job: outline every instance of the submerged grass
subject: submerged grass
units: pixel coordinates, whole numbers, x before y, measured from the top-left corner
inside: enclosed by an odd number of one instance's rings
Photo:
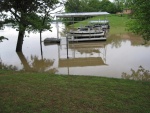
[[[15,72],[0,70],[0,113],[35,113],[33,112],[40,113],[80,113],[85,112],[98,113],[102,112],[103,113],[148,113],[150,110],[150,82],[137,81],[117,79],[111,78],[96,77],[84,76],[68,76],[54,75],[46,73],[31,73]]]

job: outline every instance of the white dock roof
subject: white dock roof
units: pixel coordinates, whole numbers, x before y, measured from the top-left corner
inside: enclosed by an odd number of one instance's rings
[[[106,15],[110,14],[107,12],[84,12],[80,13],[63,13],[59,14],[61,13],[54,15],[57,17],[77,17],[90,16],[95,16]]]

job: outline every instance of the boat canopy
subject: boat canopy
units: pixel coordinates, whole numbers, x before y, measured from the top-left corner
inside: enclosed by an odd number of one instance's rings
[[[55,15],[56,17],[57,19],[57,17],[61,18],[70,17],[80,17],[91,16],[95,16],[106,15],[110,14],[107,12],[83,12],[79,13],[60,13]]]

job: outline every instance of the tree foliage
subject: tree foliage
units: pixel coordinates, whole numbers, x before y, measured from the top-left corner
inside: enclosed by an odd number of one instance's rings
[[[110,13],[116,13],[118,10],[114,3],[112,3],[108,0],[102,0],[100,3],[100,7],[101,11],[106,11]]]
[[[135,4],[132,4],[133,15],[132,15],[134,19],[131,19],[133,20],[129,22],[129,30],[130,30],[135,33],[140,35],[143,36],[143,37],[145,41],[149,41],[150,39],[150,18],[149,20],[150,16],[150,9],[149,11],[150,4],[149,0],[133,0],[131,1]]]
[[[105,11],[111,13],[116,13],[117,9],[115,8],[117,8],[114,3],[113,3],[108,0],[101,0],[103,1],[97,0],[75,0],[77,1],[73,0],[67,0],[66,4],[65,5],[65,11],[68,12],[94,12]]]
[[[13,26],[17,27],[18,31],[19,31],[18,36],[18,40],[16,50],[17,52],[22,51],[23,38],[26,30],[29,31],[35,30],[39,30],[50,29],[50,25],[49,25],[47,20],[51,19],[50,18],[49,12],[54,9],[55,9],[56,3],[57,5],[59,1],[57,0],[20,0],[1,0],[0,3],[0,18],[2,18],[1,26],[2,24],[11,23],[12,23]]]
[[[121,12],[125,9],[131,9],[133,4],[134,4],[134,0],[114,0],[114,3],[117,8],[118,11]]]
[[[80,0],[67,0],[67,2],[65,4],[65,11],[68,12],[80,12],[81,11],[80,6]]]

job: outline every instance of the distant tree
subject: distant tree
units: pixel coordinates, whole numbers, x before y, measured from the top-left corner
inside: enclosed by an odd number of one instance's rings
[[[125,0],[114,0],[114,3],[116,7],[118,13],[119,12],[123,12],[123,9],[124,5],[123,7],[124,1]]]
[[[65,4],[65,12],[68,13],[85,12],[88,12],[89,10],[88,4],[88,0],[67,0]],[[74,18],[66,18],[62,20],[66,21],[68,21],[64,23],[67,25],[73,24],[72,21],[75,22],[75,21],[84,20],[81,18],[76,17]]]
[[[103,1],[99,0],[75,0],[77,1],[73,0],[67,0],[66,4],[65,5],[65,11],[68,12],[94,12],[105,11],[111,13],[116,13],[117,10],[116,5],[108,0],[101,0]]]
[[[102,0],[100,3],[99,8],[101,11],[105,11],[111,13],[116,13],[116,8],[115,4],[111,2],[108,0]]]
[[[113,3],[109,4],[108,3],[107,10],[106,11],[110,13],[115,14],[117,11],[117,9]]]
[[[150,39],[150,12],[149,7],[150,9],[150,4],[149,0],[133,0],[135,1],[131,0],[135,3],[133,4],[132,5],[133,14],[132,17],[135,18],[131,20],[128,25],[129,26],[129,30],[133,31],[132,32],[140,35],[144,38],[145,42],[149,41]]]
[[[81,8],[81,12],[91,12],[91,10],[89,6],[89,1],[91,0],[81,0],[80,3],[81,7],[80,5]]]
[[[18,39],[16,49],[17,52],[21,52],[22,50],[23,39],[25,34],[25,31],[32,31],[34,29],[50,29],[50,25],[49,27],[48,23],[40,24],[43,23],[43,22],[41,18],[43,18],[42,14],[45,14],[45,10],[43,9],[50,8],[57,3],[58,3],[58,0],[20,0],[0,0],[0,13],[1,11],[0,17],[3,18],[3,24],[6,23],[12,23],[12,25],[17,27],[19,28],[17,28],[19,32],[18,35]],[[50,18],[48,15],[47,18]]]
[[[88,5],[90,12],[96,12],[100,11],[100,1],[98,0],[89,0]]]
[[[136,0],[124,0],[124,8],[127,9],[131,9],[133,4],[134,4],[134,1]]]
[[[100,10],[99,7],[100,1],[98,0],[67,0],[67,1],[65,5],[65,11],[68,12],[96,12]]]
[[[67,2],[65,4],[65,12],[81,12],[80,5],[81,7],[80,2],[80,0],[67,0]]]

